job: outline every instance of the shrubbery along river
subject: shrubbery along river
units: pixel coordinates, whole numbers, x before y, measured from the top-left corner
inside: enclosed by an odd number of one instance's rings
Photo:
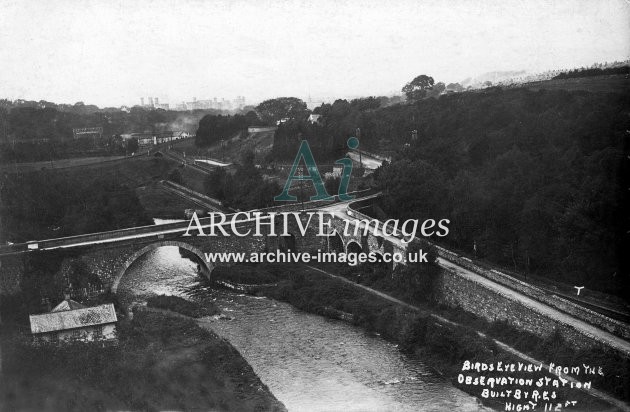
[[[393,344],[356,326],[304,312],[282,302],[213,289],[199,283],[196,263],[181,257],[177,247],[162,247],[144,255],[130,267],[121,282],[119,290],[127,301],[141,304],[147,296],[155,294],[169,294],[182,296],[199,301],[213,301],[230,320],[200,320],[202,326],[211,329],[234,345],[277,398],[291,411],[471,411],[487,410],[473,397],[452,386],[449,380],[427,366],[421,360],[405,355]]]

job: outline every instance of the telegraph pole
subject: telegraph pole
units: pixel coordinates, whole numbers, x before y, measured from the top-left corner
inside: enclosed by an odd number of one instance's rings
[[[299,181],[300,193],[301,206],[301,210],[304,211],[304,204],[303,185],[304,181],[301,179],[304,175],[303,170],[301,166],[299,166],[298,169],[298,176],[300,177]]]
[[[360,132],[361,134],[360,128],[357,127],[355,133],[356,134],[356,138],[360,141]],[[363,170],[362,161],[362,154],[360,150],[361,149],[356,149],[359,151],[360,163],[360,169]]]

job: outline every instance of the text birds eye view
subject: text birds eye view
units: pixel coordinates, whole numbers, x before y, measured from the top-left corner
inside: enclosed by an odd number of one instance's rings
[[[30,1],[0,0],[0,397],[0,411],[48,412],[183,411],[357,412],[630,411],[630,3],[626,0],[442,0],[333,0],[307,1],[244,0]]]

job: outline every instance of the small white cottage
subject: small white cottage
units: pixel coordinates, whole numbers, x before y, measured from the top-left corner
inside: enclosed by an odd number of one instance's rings
[[[117,317],[112,303],[91,307],[86,307],[70,299],[66,299],[58,305],[49,313],[30,315],[31,332],[35,342],[49,342],[54,343],[68,341],[115,341],[116,337],[115,333]]]

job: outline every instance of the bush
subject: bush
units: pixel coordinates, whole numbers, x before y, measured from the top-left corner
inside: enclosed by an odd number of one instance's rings
[[[169,174],[167,178],[168,178],[169,181],[179,184],[184,184],[184,181],[181,173],[179,169],[173,169]]]
[[[213,304],[209,302],[204,307],[197,303],[189,301],[180,297],[174,296],[159,295],[157,296],[153,296],[147,299],[147,306],[162,309],[170,310],[191,317],[196,318],[215,315],[220,313],[220,310]]]

